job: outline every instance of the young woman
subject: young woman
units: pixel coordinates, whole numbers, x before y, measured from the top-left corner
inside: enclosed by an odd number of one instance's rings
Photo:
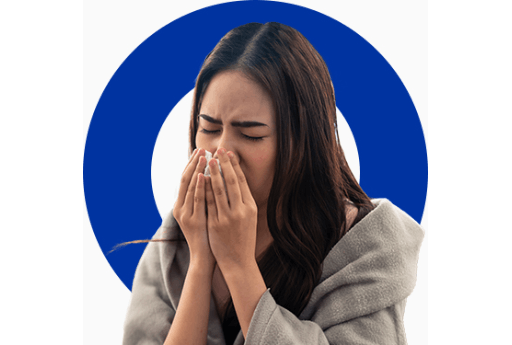
[[[361,189],[348,166],[336,135],[336,113],[334,91],[326,65],[320,55],[298,31],[278,23],[251,23],[231,30],[206,58],[196,82],[190,127],[190,160],[183,173],[178,198],[173,209],[146,248],[136,271],[132,292],[132,299],[125,324],[124,344],[406,344],[403,320],[405,301],[415,285],[417,262],[423,231],[416,222],[386,199],[371,200]],[[209,163],[210,176],[205,176],[206,149],[215,156]]]

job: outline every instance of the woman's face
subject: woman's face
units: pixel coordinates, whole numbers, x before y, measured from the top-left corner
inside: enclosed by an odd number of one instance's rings
[[[265,90],[258,84],[248,79],[242,72],[234,71],[223,71],[214,76],[206,90],[199,113],[199,123],[195,143],[197,148],[203,148],[211,152],[214,158],[218,158],[217,149],[223,148],[234,153],[238,159],[256,203],[260,208],[266,204],[273,179],[277,147],[277,136],[275,126],[275,112],[271,98]]]

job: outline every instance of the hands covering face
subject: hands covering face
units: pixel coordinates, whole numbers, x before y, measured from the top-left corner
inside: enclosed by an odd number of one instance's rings
[[[210,159],[207,165],[205,149],[199,149],[195,151],[182,176],[179,195],[173,213],[185,236],[191,253],[191,260],[198,259],[207,262],[213,260],[217,262],[221,270],[233,265],[243,265],[255,259],[257,216],[257,207],[237,158],[233,153],[222,148],[218,150],[219,163],[216,159]],[[204,172],[207,167],[211,176],[204,176]],[[206,208],[208,213],[206,217]]]

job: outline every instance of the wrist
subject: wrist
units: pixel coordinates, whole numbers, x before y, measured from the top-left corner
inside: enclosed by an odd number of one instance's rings
[[[216,261],[226,281],[234,279],[239,278],[245,275],[251,275],[255,273],[260,273],[257,263],[256,258],[251,258],[253,259],[248,259],[244,261],[240,260],[240,261],[228,260],[220,261]]]
[[[197,257],[192,257],[191,255],[188,271],[194,274],[198,275],[213,276],[214,269],[216,264],[214,259],[206,257],[201,256]]]

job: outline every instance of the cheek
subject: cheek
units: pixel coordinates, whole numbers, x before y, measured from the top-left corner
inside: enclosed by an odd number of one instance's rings
[[[254,163],[259,165],[260,166],[267,165],[269,158],[270,157],[266,154],[264,153],[257,155],[254,159]]]
[[[260,165],[258,166],[263,166],[268,167],[266,166],[272,165],[275,159],[275,155],[272,149],[264,149],[260,150],[259,150],[252,155],[254,163]]]
[[[246,169],[257,179],[259,179],[268,174],[269,170],[273,168],[274,158],[272,154],[268,152],[255,152],[251,155],[245,160],[246,165]]]
[[[195,140],[196,148],[202,148],[207,150],[212,151],[212,147],[211,140],[205,135],[201,133],[198,133],[196,136]]]
[[[197,148],[201,147],[202,143],[203,140],[201,140],[201,136],[200,134],[196,132],[195,140],[195,144]]]
[[[261,188],[261,184],[268,183],[268,179],[272,179],[275,166],[275,158],[272,152],[256,152],[248,158],[247,158],[243,167],[242,168],[248,179],[248,182],[254,184],[255,188],[257,184]]]

